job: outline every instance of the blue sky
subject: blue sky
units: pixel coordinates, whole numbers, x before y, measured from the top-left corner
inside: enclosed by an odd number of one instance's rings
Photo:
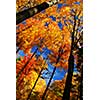
[[[66,70],[61,67],[57,68],[56,69],[56,70],[51,83],[56,80],[62,80],[67,72],[69,71],[67,70]],[[54,67],[52,64],[48,63],[48,69],[51,73],[52,74]],[[46,79],[46,82],[47,84],[50,78],[50,75],[49,74],[45,75],[46,74],[42,75],[48,77],[48,79]],[[74,72],[77,72],[76,65],[74,67]]]
[[[52,82],[55,80],[62,80],[64,77],[67,71],[68,70],[66,70],[61,67],[59,68],[57,68],[52,80]],[[40,57],[38,56],[42,55],[43,59],[47,59],[48,55],[52,52],[47,48],[46,47],[42,49],[44,51],[40,52],[38,49],[36,53],[37,56],[35,57]],[[51,63],[47,62],[48,64],[48,69],[50,73],[51,71],[51,74],[52,74],[54,67]],[[17,58],[21,56],[25,56],[25,54],[23,50],[19,50],[18,55],[17,53]],[[43,74],[42,76],[48,77],[48,79],[46,79],[46,83],[48,83],[49,80],[51,75],[50,74]],[[35,46],[31,49],[31,53],[35,52],[35,50],[39,47]],[[76,65],[75,64],[74,68],[75,66],[74,71],[77,72]],[[47,72],[46,70],[45,72]]]
[[[19,50],[19,52],[17,54],[16,58],[19,58],[21,55],[22,57],[26,55],[25,54],[23,50]]]
[[[58,68],[57,68],[53,78],[53,80],[61,80],[64,76],[66,72],[64,69]],[[46,48],[43,48],[44,53],[43,51],[42,53],[38,50],[36,54],[38,56],[42,55],[43,59],[46,59],[51,52],[51,51]],[[53,68],[54,70],[54,66],[52,66],[49,62],[48,64],[48,69],[52,74]],[[18,55],[17,58],[21,56],[25,56],[24,52],[22,51],[24,50],[19,50],[18,54],[16,55]],[[31,53],[35,52],[35,51],[37,47],[38,46],[34,46],[31,50]],[[48,80],[47,79],[47,81],[48,81]]]
[[[55,80],[62,80],[64,77],[67,71],[67,70],[62,69],[64,68],[57,68],[54,75],[51,83]],[[52,74],[54,67],[54,66],[49,63],[48,64],[48,68],[49,72],[52,72],[50,73]],[[50,74],[46,74],[48,75],[44,74],[42,75],[48,77],[48,79],[46,79],[46,82],[47,84],[49,80],[51,75],[50,76]],[[46,70],[46,72],[47,72],[47,71]]]

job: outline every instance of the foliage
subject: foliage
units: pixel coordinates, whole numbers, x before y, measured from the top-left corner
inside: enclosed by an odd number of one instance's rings
[[[43,64],[44,62],[42,58],[40,56],[37,60],[34,56],[29,63],[25,68],[17,80],[16,84],[17,88],[16,86],[17,91],[16,89],[17,98],[19,98],[19,100],[22,100],[27,98],[29,93],[30,93],[30,91],[32,88],[36,80],[41,69],[46,69],[47,65],[45,63],[45,65]],[[39,78],[36,85],[34,89],[34,92],[38,92],[40,94],[42,93],[46,86],[46,84],[45,80],[44,80],[40,78]],[[16,63],[16,72],[17,70],[16,74],[16,76],[19,70],[20,72],[20,70],[30,57],[31,55],[30,53],[29,55],[22,57],[24,58],[20,57],[20,61],[19,59]],[[32,94],[36,95],[35,93]]]
[[[67,74],[66,74],[64,78],[61,80],[57,80],[53,82],[48,90],[47,95],[47,96],[46,100],[52,100],[52,97],[54,97],[53,100],[57,100],[55,99],[60,100],[62,100],[62,98],[64,90],[66,78]],[[79,98],[79,90],[78,92],[80,81],[79,83],[78,77],[80,77],[80,74],[79,73],[75,73],[74,71],[72,81],[72,86],[70,94],[70,98],[71,96],[70,100],[81,100]],[[77,98],[78,96],[78,99]]]
[[[83,63],[83,34],[82,30],[83,28],[83,21],[82,16],[83,18],[83,13],[82,0],[61,0],[59,3],[39,13],[32,17],[17,25],[16,26],[16,44],[19,49],[19,50],[23,50],[25,54],[25,56],[17,58],[16,61],[16,75],[19,75],[18,74],[30,58],[32,59],[29,62],[20,74],[20,75],[16,80],[16,98],[19,100],[27,100],[29,93],[32,91],[31,96],[30,95],[30,100],[41,100],[43,94],[47,86],[45,78],[42,78],[42,73],[40,73],[42,69],[45,70],[43,71],[48,70],[49,65],[48,67],[47,63],[53,64],[52,65],[57,68],[60,67],[65,69],[68,70],[68,65],[69,57],[71,53],[72,35],[73,30],[74,20],[76,20],[76,25],[75,27],[73,49],[72,53],[74,57],[75,62],[74,63],[76,66],[77,72],[73,73],[72,80],[72,82],[70,94],[70,100],[80,100],[82,83]],[[67,72],[65,76],[62,80],[57,80],[52,82],[49,87],[46,94],[45,99],[48,100],[62,100],[65,84],[67,77]],[[39,4],[47,0],[17,0],[16,3],[16,11],[17,13],[23,10],[28,9]],[[38,49],[36,53],[35,51],[33,58],[32,55],[35,47],[39,48]],[[32,88],[34,85],[36,81],[36,85],[33,91]],[[57,63],[57,61],[58,57],[59,59]],[[39,79],[37,81],[38,75]],[[75,17],[72,16],[75,14]]]
[[[17,89],[16,91],[16,95],[17,99],[22,100],[26,100],[26,98],[27,98],[29,93],[32,88],[33,84],[34,86],[35,81],[37,78],[38,75],[34,70],[30,72],[23,80],[20,85]],[[46,84],[45,80],[44,80],[40,78],[39,79],[35,88],[33,92],[32,91],[32,95],[36,95],[36,93],[39,93],[40,96],[41,94],[44,90],[46,86]]]

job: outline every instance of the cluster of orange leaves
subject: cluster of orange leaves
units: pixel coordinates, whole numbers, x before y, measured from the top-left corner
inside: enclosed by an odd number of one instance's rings
[[[26,66],[22,72],[21,73],[17,80],[17,95],[16,95],[19,100],[25,99],[27,98],[29,93],[33,86],[36,80],[41,69],[44,68],[44,70],[47,66],[48,65],[44,66],[42,65],[44,65],[43,61],[44,62],[42,58],[41,57],[38,59],[37,60],[34,56]],[[16,76],[19,72],[27,62],[30,58],[32,55],[33,54],[28,54],[27,56],[21,57],[20,56],[20,60],[16,62]],[[35,88],[34,91],[42,92],[45,88],[46,87],[46,83],[45,80],[39,78],[39,79]]]
[[[68,62],[67,62],[70,50],[70,46],[71,42],[70,37],[70,33],[67,28],[66,26],[63,26],[63,28],[61,31],[60,28],[58,26],[58,22],[61,21],[63,25],[65,23],[64,22],[62,18],[64,16],[70,16],[70,7],[63,7],[61,8],[59,13],[57,13],[57,7],[55,6],[51,7],[47,9],[46,9],[45,13],[40,13],[31,18],[30,18],[26,20],[26,24],[22,24],[22,23],[17,26],[19,26],[19,30],[18,28],[17,33],[19,32],[19,34],[17,36],[17,42],[22,42],[19,45],[20,49],[24,50],[25,54],[26,53],[33,47],[31,46],[38,45],[40,43],[38,39],[39,38],[44,38],[44,44],[42,44],[49,48],[52,52],[53,50],[54,55],[58,55],[58,51],[61,46],[61,45],[66,46],[62,49],[65,51],[67,51],[62,55],[62,59],[67,59],[65,60],[60,60],[60,63],[59,63],[55,65],[56,67],[63,66],[65,68],[67,68],[68,64]],[[52,21],[52,19],[48,17],[47,18],[47,14],[49,16],[54,15],[56,17],[56,21]],[[53,61],[53,57],[51,57],[51,62],[55,62],[56,61],[55,57]],[[45,26],[46,21],[47,22],[49,23],[48,27]],[[58,18],[61,17],[60,19]],[[63,37],[64,35],[64,39]]]
[[[18,47],[22,47],[20,48],[25,51],[25,49],[30,49],[33,45],[34,40],[35,42],[35,36],[36,38],[39,37],[37,38],[42,37],[48,37],[47,40],[50,40],[48,39],[49,37],[51,41],[54,41],[55,37],[55,34],[58,33],[60,38],[58,39],[61,39],[61,35],[59,34],[63,33],[62,34],[64,33],[69,34],[67,29],[64,25],[63,28],[63,30],[61,31],[58,26],[58,22],[61,20],[62,24],[64,23],[63,20],[63,19],[57,19],[57,21],[55,22],[53,21],[48,17],[45,15],[51,16],[49,15],[54,15],[56,18],[60,16],[58,15],[62,15],[60,14],[64,15],[64,14],[68,15],[70,13],[65,13],[70,10],[68,6],[68,9],[66,8],[65,12],[61,12],[63,11],[63,7],[60,12],[62,13],[58,14],[56,11],[57,8],[54,5],[52,9],[51,7],[46,10],[46,13],[42,14],[44,13],[40,13],[35,16],[33,17],[35,18],[31,18],[27,19],[25,24],[19,23],[21,24],[17,25],[18,29],[16,30],[18,34],[19,33],[17,36],[17,42],[22,42],[20,41],[24,42]],[[46,27],[44,26],[46,22],[51,23],[47,26],[49,27]],[[67,35],[68,36],[67,39],[70,37]],[[52,33],[54,34],[51,34]]]

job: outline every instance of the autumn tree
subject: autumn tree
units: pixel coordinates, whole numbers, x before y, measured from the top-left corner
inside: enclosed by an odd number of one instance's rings
[[[54,53],[54,55],[58,55],[53,57],[52,57],[53,55],[50,55],[50,60],[51,60],[51,62],[54,64],[55,67],[54,67],[51,77],[50,78],[48,83],[45,92],[43,93],[42,100],[44,100],[45,99],[45,96],[49,87],[57,67],[60,67],[60,66],[64,68],[66,66],[66,69],[67,69],[67,62],[65,61],[65,64],[61,64],[63,63],[61,59],[66,59],[67,60],[68,59],[68,55],[69,55],[69,49],[67,45],[69,44],[63,46],[63,40],[64,40],[64,37],[63,37],[62,41],[60,41],[61,42],[61,44],[59,48],[57,47],[58,48],[58,53],[57,52],[55,52],[55,48],[53,53]],[[63,55],[67,53],[67,56]],[[59,42],[57,41],[59,43]],[[55,54],[55,53],[57,53]],[[54,57],[56,57],[54,58]],[[56,45],[56,44],[55,44]]]
[[[72,42],[71,43],[71,50],[69,59],[68,64],[69,68],[68,66],[68,75],[67,75],[65,87],[63,96],[62,100],[70,100],[70,93],[72,81],[73,72],[75,60],[75,53],[74,55],[75,50],[75,46],[79,44],[80,38],[82,36],[82,32],[80,31],[79,30],[80,26],[81,28],[82,22],[80,25],[80,18],[82,14],[82,12],[81,11],[73,10],[72,11],[74,15],[73,16],[73,29],[71,33]]]
[[[82,95],[82,91],[81,93],[82,86],[82,11],[81,13],[82,8],[82,4],[77,1],[78,0],[66,1],[62,1],[58,4],[59,0],[52,0],[52,2],[41,1],[40,5],[39,3],[32,6],[34,7],[29,7],[29,8],[23,11],[19,11],[17,14],[17,23],[18,23],[17,27],[16,44],[18,48],[16,52],[18,53],[22,49],[27,56],[24,60],[23,58],[17,59],[17,71],[16,76],[17,74],[17,98],[26,100],[26,99],[35,100],[44,100],[49,97],[48,96],[48,90],[50,87],[51,82],[55,72],[58,67],[65,68],[63,69],[68,69],[68,74],[66,78],[66,84],[62,86],[65,86],[64,92],[55,91],[58,93],[53,92],[55,93],[55,94],[60,96],[60,98],[63,97],[63,100],[70,100],[70,94],[72,90],[76,88],[76,86],[80,87],[78,90],[78,94],[81,99]],[[44,62],[48,58],[48,62],[52,64],[54,67],[53,71],[48,82],[47,87],[44,85],[44,87],[38,88],[40,87],[36,88],[40,79],[42,79],[41,76],[43,70],[44,70],[43,66],[45,65]],[[77,65],[76,67],[79,73],[80,73],[77,77],[77,79],[78,83],[80,83],[81,81],[81,84],[76,84],[77,85],[72,88],[73,77],[74,67],[75,63]],[[41,55],[37,57],[37,51],[41,51]],[[34,52],[30,53],[33,47],[38,47],[34,49]],[[48,50],[52,52],[48,55],[46,55]],[[40,89],[44,91],[35,91],[35,89]],[[39,8],[43,7],[43,9],[39,10],[39,14],[36,10],[41,9]],[[40,12],[44,9],[45,9],[44,12]],[[25,3],[29,5],[29,2]],[[66,2],[69,2],[67,6]],[[29,11],[33,11],[29,14]],[[46,51],[44,49],[49,49]],[[19,96],[23,95],[21,98]],[[47,5],[48,6],[43,6],[43,5]],[[23,12],[23,16],[21,15]],[[28,16],[24,16],[26,15],[28,14]],[[28,54],[30,54],[29,56],[28,58]],[[42,83],[44,84],[46,83],[44,82]],[[45,54],[42,53],[46,52]],[[79,77],[81,80],[78,79]],[[36,78],[33,77],[37,76],[36,77]],[[35,13],[33,12],[36,11]]]
[[[41,76],[43,70],[47,68],[47,65],[45,60],[44,64],[40,65],[42,66],[41,71],[40,71],[38,76],[30,92],[28,95],[27,100],[29,100],[30,96],[31,96],[32,92],[34,89],[39,79],[40,77],[41,79],[40,75]]]
[[[44,66],[42,58],[38,58],[38,59],[37,61],[35,57],[32,58],[32,59],[23,71],[17,81],[17,88],[16,86],[17,92],[17,98],[20,98],[20,100],[24,95],[24,93],[27,95],[23,98],[26,98],[30,97],[29,94],[30,96],[34,88],[37,88],[38,82],[40,82],[41,76],[40,78],[41,73],[45,68],[46,70],[47,65],[45,64]],[[22,60],[17,62],[17,69],[20,70],[19,68],[20,68],[26,59],[24,56],[25,59]],[[32,72],[34,74],[33,76],[33,80],[31,77]],[[20,93],[22,92],[20,91],[24,91],[23,94],[19,94]],[[22,95],[23,95],[22,97],[21,95]],[[41,87],[42,89],[42,86]]]

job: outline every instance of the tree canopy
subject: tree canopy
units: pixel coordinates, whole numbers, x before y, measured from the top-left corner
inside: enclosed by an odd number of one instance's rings
[[[16,49],[16,83],[16,100],[82,100],[83,98],[83,57],[83,5],[83,1],[81,0],[50,0],[52,1],[46,0],[17,0],[16,3]],[[60,77],[61,75],[62,77],[58,79],[57,77]]]

